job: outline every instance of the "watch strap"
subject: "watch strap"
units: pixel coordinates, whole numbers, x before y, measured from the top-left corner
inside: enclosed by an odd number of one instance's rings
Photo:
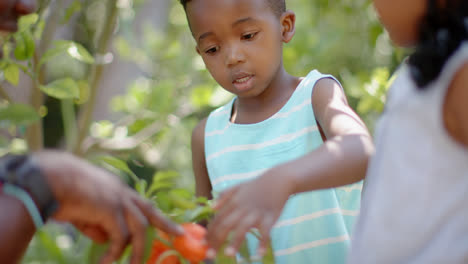
[[[58,203],[55,198],[51,189],[39,167],[31,157],[27,155],[9,155],[1,159],[5,159],[1,166],[0,173],[0,177],[3,177],[4,182],[17,186],[28,192],[37,205],[43,221],[45,222],[58,208]]]

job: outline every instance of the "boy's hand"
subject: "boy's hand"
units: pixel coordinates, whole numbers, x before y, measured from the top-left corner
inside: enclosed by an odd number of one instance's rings
[[[132,245],[132,264],[142,263],[143,258],[146,229],[149,224],[170,234],[179,235],[183,233],[180,227],[170,221],[147,201],[142,198],[134,191],[122,183],[117,176],[112,174],[70,154],[53,151],[43,151],[33,155],[44,174],[60,207],[52,217],[57,220],[71,223],[96,242],[109,242],[109,248],[101,263],[111,263],[120,257],[127,245]]]
[[[207,239],[211,249],[207,252],[208,258],[213,258],[217,250],[223,245],[231,231],[234,232],[232,240],[225,250],[225,254],[229,256],[234,256],[244,239],[247,232],[253,228],[258,228],[261,236],[258,254],[263,255],[270,239],[270,232],[279,217],[284,206],[290,194],[291,189],[285,180],[287,176],[283,173],[279,173],[279,167],[269,171],[253,180],[236,186],[222,193],[220,197],[215,204],[215,210],[217,210],[215,217],[208,227]]]

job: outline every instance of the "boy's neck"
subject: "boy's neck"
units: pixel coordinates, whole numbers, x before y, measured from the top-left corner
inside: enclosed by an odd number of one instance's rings
[[[234,108],[235,118],[235,123],[242,123],[246,124],[251,123],[258,123],[270,117],[281,109],[289,99],[300,82],[300,78],[293,76],[286,72],[282,64],[278,71],[268,87],[262,93],[254,97],[240,98],[239,96],[236,100]]]

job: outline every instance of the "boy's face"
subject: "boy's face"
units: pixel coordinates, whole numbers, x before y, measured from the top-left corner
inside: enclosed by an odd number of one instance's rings
[[[225,89],[241,97],[258,95],[264,91],[269,85],[282,65],[282,42],[288,42],[294,33],[294,16],[293,12],[287,12],[280,18],[276,15],[265,0],[193,0],[187,4],[186,10],[188,19],[192,32],[197,44],[197,51],[202,57],[208,70],[216,81]]]
[[[427,0],[374,0],[374,4],[382,22],[394,43],[404,47],[411,46],[417,43],[419,36],[419,30],[420,24],[426,12]]]

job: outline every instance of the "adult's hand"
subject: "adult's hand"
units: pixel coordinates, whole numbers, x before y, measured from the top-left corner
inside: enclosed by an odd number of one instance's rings
[[[170,234],[179,235],[183,232],[181,228],[167,219],[147,201],[143,199],[134,191],[122,183],[117,176],[113,175],[106,171],[92,165],[87,162],[67,153],[51,151],[46,151],[33,154],[33,158],[42,170],[59,204],[59,208],[51,218],[71,223],[96,242],[110,242],[109,248],[102,259],[102,263],[111,263],[119,258],[127,245],[132,244],[132,252],[131,264],[142,263],[143,259],[146,228],[148,223]]]
[[[12,32],[17,30],[17,22],[18,18],[22,15],[30,14],[36,10],[37,3],[36,0],[0,0],[0,31],[8,31]]]

